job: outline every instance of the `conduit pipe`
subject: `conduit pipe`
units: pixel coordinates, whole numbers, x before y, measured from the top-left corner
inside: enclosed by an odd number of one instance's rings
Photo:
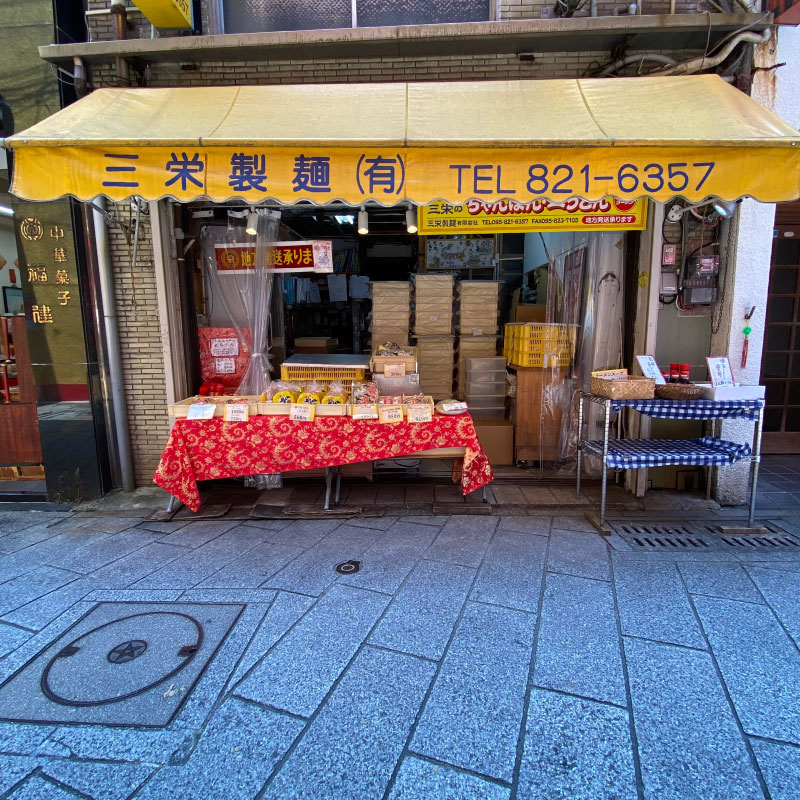
[[[109,237],[105,198],[98,196],[92,202],[93,221],[106,344],[109,377],[114,415],[114,426],[123,492],[132,492],[135,488],[135,480],[130,440],[130,435],[122,369],[122,363],[112,266],[111,265]]]
[[[716,53],[710,56],[700,57],[656,71],[650,74],[663,76],[672,75],[686,75],[693,74],[701,70],[715,68],[724,61],[740,43],[746,42],[756,44],[763,44],[769,41],[771,36],[770,29],[766,28],[763,33],[743,32],[735,36]]]

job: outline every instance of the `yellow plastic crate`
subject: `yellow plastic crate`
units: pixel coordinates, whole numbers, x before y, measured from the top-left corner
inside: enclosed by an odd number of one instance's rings
[[[520,353],[515,350],[508,359],[509,366],[526,367],[534,367],[539,368],[544,367],[551,368],[555,366],[562,367],[566,367],[570,365],[572,360],[572,355],[568,352],[546,354],[536,353]]]
[[[506,325],[505,331],[504,344],[510,350],[518,350],[529,353],[541,353],[565,349],[574,350],[577,337],[578,326],[549,323],[515,323]]]
[[[348,381],[359,381],[365,379],[365,369],[353,367],[336,367],[281,365],[281,380],[298,382],[317,380],[323,382],[330,382],[335,380]]]

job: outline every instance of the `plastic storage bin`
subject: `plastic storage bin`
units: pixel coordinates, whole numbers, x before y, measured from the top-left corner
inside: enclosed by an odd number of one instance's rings
[[[504,357],[478,357],[474,358],[465,358],[466,370],[474,372],[495,371],[505,371],[506,362]]]
[[[469,405],[469,412],[474,420],[492,421],[499,420],[503,420],[505,417],[505,406],[495,407],[482,407]]]

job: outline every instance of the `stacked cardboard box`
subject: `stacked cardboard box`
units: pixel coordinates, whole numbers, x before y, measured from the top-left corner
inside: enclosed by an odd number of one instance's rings
[[[435,401],[452,398],[453,394],[454,350],[455,337],[451,335],[431,335],[416,337],[418,367],[420,378],[420,383],[425,394],[432,395]]]
[[[453,291],[454,279],[452,275],[437,275],[425,274],[415,276],[414,315],[414,331],[417,336],[444,335],[451,335],[453,328]]]
[[[462,281],[457,284],[457,317],[458,333],[475,336],[497,334],[498,330],[498,312],[500,283],[495,281]]]
[[[497,335],[480,335],[478,336],[458,336],[458,386],[457,395],[459,399],[464,399],[466,391],[466,359],[475,358],[486,358],[496,356],[497,344]]]
[[[411,303],[411,282],[391,281],[385,282],[374,282],[370,284],[372,303],[371,331],[373,348],[378,345],[387,342],[396,342],[402,344],[408,344]]]

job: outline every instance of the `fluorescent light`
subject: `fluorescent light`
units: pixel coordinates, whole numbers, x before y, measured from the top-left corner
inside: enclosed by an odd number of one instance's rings
[[[365,235],[369,233],[369,229],[368,214],[363,205],[358,214],[358,234]]]
[[[0,206],[0,215],[9,217],[13,216],[13,212],[12,208],[4,206]]]
[[[248,235],[255,236],[257,235],[257,231],[258,217],[257,213],[253,211],[248,214],[247,219],[246,232]]]
[[[334,215],[335,220],[340,224],[347,224],[352,225],[355,220],[354,215],[351,214],[347,215]]]
[[[412,234],[418,232],[417,219],[417,214],[415,208],[409,208],[406,212],[406,224],[407,232]]]

